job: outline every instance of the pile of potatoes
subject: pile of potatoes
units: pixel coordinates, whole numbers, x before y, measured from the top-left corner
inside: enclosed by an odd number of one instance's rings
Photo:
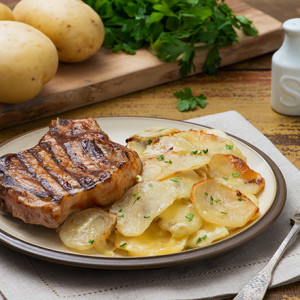
[[[59,62],[74,63],[84,61],[96,53],[102,45],[104,38],[104,27],[101,19],[95,11],[89,6],[80,0],[50,0],[46,1],[34,0],[21,0],[12,10],[4,4],[0,3],[0,102],[13,104],[27,101],[33,99],[41,90],[43,86],[53,78],[56,73]]]

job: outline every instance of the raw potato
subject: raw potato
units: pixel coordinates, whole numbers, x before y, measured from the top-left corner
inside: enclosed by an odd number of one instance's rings
[[[191,200],[200,216],[206,221],[221,226],[225,226],[235,228],[244,226],[258,214],[259,208],[248,198],[237,190],[234,190],[224,185],[213,179],[208,179],[198,183],[193,186],[191,194]]]
[[[0,20],[9,20],[13,21],[14,20],[14,16],[13,13],[9,7],[2,3],[0,3]]]
[[[44,84],[51,80],[54,76],[57,70],[58,64],[58,57],[56,49],[54,45],[48,37],[36,29],[26,24],[14,21],[0,21],[0,102],[7,103],[18,103],[27,101],[35,97],[41,90]]]
[[[26,23],[36,28],[48,36],[53,42],[57,49],[60,61],[65,62],[79,62],[85,60],[93,55],[98,51],[102,44],[104,39],[104,27],[102,21],[97,13],[89,6],[82,1],[74,0],[53,0],[49,1],[33,0],[21,0],[15,7],[13,11],[16,20]]]
[[[110,234],[116,223],[117,218],[115,214],[106,212],[99,208],[90,208],[69,216],[62,226],[59,232],[59,236],[62,241],[67,247],[72,248],[78,250],[86,250],[92,248],[109,237]]]

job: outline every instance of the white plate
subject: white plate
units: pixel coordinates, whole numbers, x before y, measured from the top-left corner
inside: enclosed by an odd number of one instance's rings
[[[204,259],[224,253],[237,247],[255,237],[273,223],[283,208],[286,198],[286,187],[284,179],[276,164],[266,155],[250,144],[238,138],[231,136],[237,145],[247,158],[248,166],[258,172],[265,178],[266,184],[265,188],[259,196],[261,216],[258,220],[233,236],[203,248],[166,255],[147,257],[113,258],[109,258],[98,255],[77,254],[67,249],[61,242],[55,230],[45,228],[41,226],[26,224],[19,219],[13,218],[9,213],[0,212],[0,242],[16,250],[38,258],[60,263],[84,267],[108,269],[133,269],[163,267]],[[179,121],[163,119],[136,117],[114,117],[109,118],[96,118],[99,125],[110,137],[114,141],[124,145],[126,139],[136,133],[152,126],[173,127],[182,130],[205,128],[205,126]],[[14,153],[35,146],[48,128],[44,128],[30,132],[11,140],[0,146],[0,156],[9,153]]]

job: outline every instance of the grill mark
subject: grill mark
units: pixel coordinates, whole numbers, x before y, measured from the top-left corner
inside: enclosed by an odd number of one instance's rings
[[[76,153],[74,152],[72,147],[69,142],[65,142],[67,143],[60,143],[60,144],[66,153],[69,157],[70,159],[74,164],[74,165],[82,171],[86,173],[93,173],[89,170],[88,170],[86,166],[80,161],[76,155]]]
[[[15,187],[19,188],[23,190],[25,190],[37,196],[45,198],[49,197],[50,196],[46,193],[40,192],[26,187],[22,186],[16,182],[12,177],[6,174],[3,177],[2,182],[2,186],[7,187],[5,188],[10,188]]]
[[[88,169],[76,155],[76,154],[73,150],[72,145],[68,142],[65,143],[61,144],[66,153],[72,161],[76,167],[77,167],[82,171],[86,173],[95,177],[102,182],[106,181],[111,177],[107,175],[111,173],[107,171],[105,173],[103,169],[99,170],[92,170]],[[108,166],[109,164],[112,165],[111,161],[109,161],[105,158],[106,160],[106,164],[104,165]],[[87,155],[86,151],[83,153]],[[94,164],[96,163],[94,162],[93,162]],[[92,177],[91,180],[93,180]]]
[[[95,141],[87,140],[81,140],[80,143],[85,153],[87,153],[90,157],[94,158],[98,161],[102,161],[101,162],[106,160],[106,158],[102,150],[98,147],[97,146],[94,142]]]
[[[56,202],[60,202],[62,200],[63,196],[61,195],[57,195],[52,187],[47,180],[38,175],[33,168],[26,160],[21,152],[20,152],[18,153],[17,153],[16,157],[26,169],[30,174],[35,181],[38,182],[48,195],[49,196]]]
[[[38,162],[40,166],[42,166],[45,171],[59,184],[62,188],[70,194],[73,195],[74,193],[73,189],[70,183],[59,176],[54,172],[47,166],[44,163],[43,159],[36,149],[30,149],[26,152],[28,152],[35,157],[35,158]]]
[[[95,183],[93,179],[91,177],[85,176],[69,171],[59,163],[62,162],[58,159],[57,158],[53,149],[51,145],[47,142],[44,141],[39,143],[39,146],[47,152],[48,152],[51,157],[58,167],[68,174],[80,184],[85,190],[91,189],[95,187]]]

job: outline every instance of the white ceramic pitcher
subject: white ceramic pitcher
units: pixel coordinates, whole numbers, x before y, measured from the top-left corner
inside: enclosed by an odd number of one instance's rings
[[[274,110],[285,115],[300,116],[300,18],[297,18],[288,20],[283,23],[283,28],[285,32],[285,36],[284,41],[280,49],[275,52],[272,58],[272,70],[271,93],[271,105]]]

